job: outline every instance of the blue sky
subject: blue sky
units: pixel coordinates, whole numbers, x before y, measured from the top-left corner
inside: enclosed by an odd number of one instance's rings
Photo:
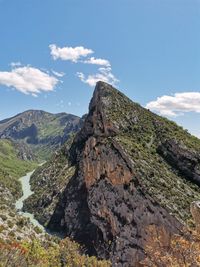
[[[56,0],[0,0],[0,34],[1,38],[0,47],[0,120],[28,109],[41,109],[55,113],[64,111],[70,113],[81,115],[87,112],[89,102],[93,92],[95,80],[102,78],[114,84],[134,101],[174,120],[195,134],[200,136],[200,37],[200,0],[194,0]]]

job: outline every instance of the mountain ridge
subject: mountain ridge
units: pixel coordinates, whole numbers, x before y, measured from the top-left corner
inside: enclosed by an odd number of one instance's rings
[[[29,149],[36,158],[46,159],[57,149],[68,139],[71,133],[78,131],[81,126],[82,119],[77,116],[70,114],[64,113],[60,113],[54,114],[40,110],[27,110],[12,117],[4,120],[0,122],[0,139],[10,139],[14,141],[20,145],[23,149],[24,146],[24,157],[31,159],[28,154],[25,150]]]

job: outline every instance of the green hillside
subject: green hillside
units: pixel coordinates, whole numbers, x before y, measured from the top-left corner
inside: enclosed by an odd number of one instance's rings
[[[133,163],[134,169],[144,190],[149,194],[165,208],[169,209],[172,214],[180,220],[185,222],[190,221],[191,217],[190,210],[190,206],[191,202],[200,199],[199,179],[200,141],[174,122],[155,114],[132,101],[119,91],[110,86],[104,85],[101,94],[102,103],[107,121],[112,123],[115,129],[116,133],[113,138],[123,149]]]
[[[42,160],[50,158],[52,152],[60,148],[61,145],[66,141],[67,141],[71,133],[77,132],[81,126],[81,119],[75,115],[63,113],[53,114],[44,111],[38,110],[28,110],[13,117],[2,121],[0,121],[0,138],[4,139],[7,138],[15,141],[18,145],[22,155],[22,159],[32,159],[32,160],[36,158]]]
[[[19,182],[18,179],[19,178],[24,175],[29,171],[33,170],[37,165],[37,163],[35,162],[29,161],[25,161],[19,158],[18,156],[18,152],[13,142],[9,140],[3,139],[1,139],[0,142],[0,184],[9,189],[14,197],[17,198],[21,195],[21,187]]]

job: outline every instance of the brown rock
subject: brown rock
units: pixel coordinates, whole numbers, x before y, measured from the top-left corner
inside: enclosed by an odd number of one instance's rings
[[[193,217],[195,224],[197,233],[200,233],[200,201],[195,201],[191,203],[191,208],[190,206],[191,213]]]
[[[118,142],[111,138],[117,134],[117,130],[104,114],[104,97],[108,91],[113,89],[104,83],[98,83],[90,107],[90,111],[88,116],[82,129],[77,136],[70,150],[69,156],[72,164],[76,164],[76,172],[68,184],[48,226],[50,229],[57,230],[62,229],[66,235],[71,237],[83,244],[89,254],[96,255],[100,258],[108,258],[112,260],[114,266],[139,266],[139,262],[146,256],[145,248],[149,233],[148,228],[153,225],[156,228],[162,229],[163,235],[163,242],[167,243],[172,234],[181,232],[182,226],[177,219],[171,216],[167,210],[163,208],[144,190],[141,182],[135,173],[134,168],[134,164],[127,155]]]

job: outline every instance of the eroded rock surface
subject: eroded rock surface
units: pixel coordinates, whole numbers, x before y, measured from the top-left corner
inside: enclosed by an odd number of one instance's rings
[[[181,229],[181,224],[144,191],[141,182],[138,178],[134,168],[134,163],[128,156],[120,144],[112,138],[117,135],[118,131],[111,121],[107,121],[102,100],[109,88],[105,88],[105,84],[99,83],[90,106],[90,111],[83,128],[75,139],[71,149],[72,164],[77,163],[76,173],[71,179],[65,190],[61,200],[52,217],[49,224],[49,228],[58,230],[62,228],[65,233],[86,246],[89,253],[94,254],[102,258],[111,258],[113,263],[119,266],[135,266],[145,255],[144,247],[146,239],[148,235],[148,226],[153,225],[164,228],[170,239],[170,234],[180,233]]]
[[[140,262],[148,255],[146,247],[150,239],[150,229],[156,232],[153,236],[158,232],[162,233],[161,243],[167,246],[173,234],[182,234],[182,228],[191,217],[190,210],[190,203],[200,199],[200,190],[198,186],[200,141],[179,127],[175,123],[154,114],[133,102],[113,87],[103,82],[98,82],[89,109],[89,113],[85,120],[82,128],[75,137],[72,143],[62,156],[62,165],[59,160],[54,171],[50,161],[47,166],[34,177],[32,181],[33,188],[36,198],[32,197],[32,212],[40,216],[45,213],[44,223],[52,230],[59,231],[81,243],[89,254],[96,255],[100,258],[111,259],[113,266],[141,266]],[[38,204],[51,196],[54,188],[59,188],[56,173],[67,173],[70,168],[74,169],[73,175],[68,175],[58,199],[40,209]],[[46,167],[47,173],[43,186],[44,190],[41,194],[41,188],[37,184],[45,171]],[[50,206],[55,208],[48,213]]]

